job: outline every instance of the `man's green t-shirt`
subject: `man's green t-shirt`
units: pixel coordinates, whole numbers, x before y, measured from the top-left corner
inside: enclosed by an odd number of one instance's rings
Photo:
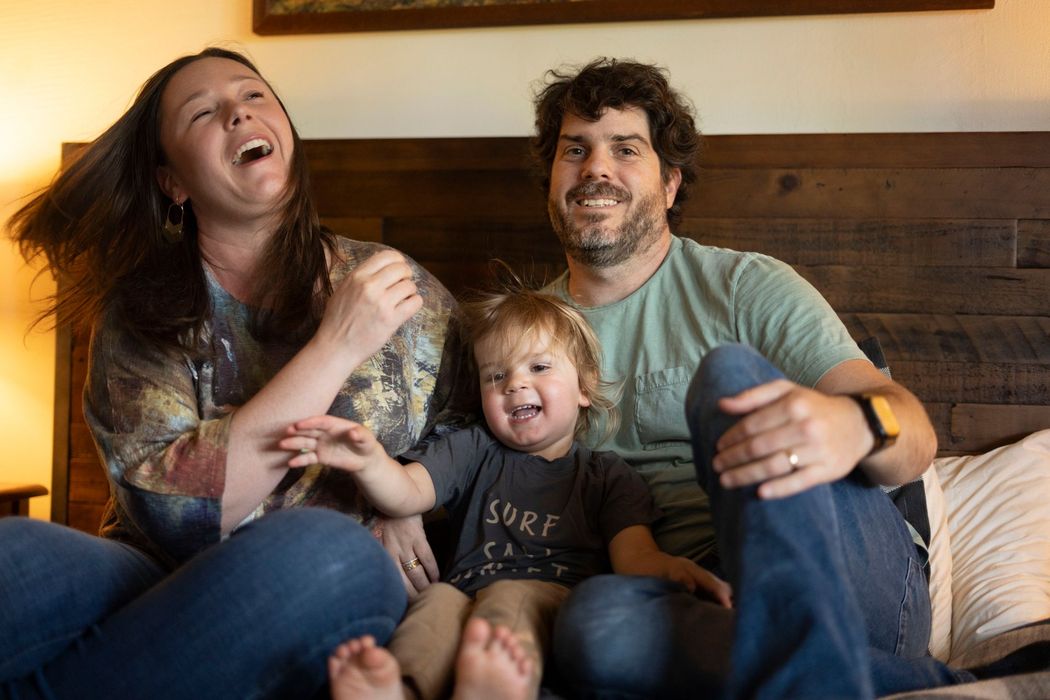
[[[664,551],[698,560],[714,550],[714,533],[707,498],[696,482],[689,432],[684,416],[684,399],[691,377],[708,350],[729,343],[744,343],[755,348],[792,380],[811,387],[830,369],[845,360],[866,358],[824,298],[788,265],[764,255],[704,246],[691,240],[673,237],[668,255],[653,276],[630,296],[606,306],[587,308],[573,304],[567,290],[567,273],[546,288],[579,309],[591,324],[604,346],[603,379],[622,384],[621,423],[614,436],[600,445],[601,449],[616,451],[645,477],[663,516],[653,524],[654,535]]]

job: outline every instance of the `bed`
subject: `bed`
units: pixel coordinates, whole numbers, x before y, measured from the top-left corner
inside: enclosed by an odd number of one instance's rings
[[[708,137],[701,173],[678,233],[707,244],[768,253],[791,264],[826,296],[856,339],[878,338],[893,376],[923,400],[938,434],[940,450],[924,482],[933,541],[934,655],[967,665],[1030,641],[1050,638],[1050,627],[1031,624],[1050,618],[1050,395],[1050,132],[1016,133],[733,135]],[[559,246],[547,223],[544,197],[531,170],[527,138],[316,140],[305,142],[322,221],[342,235],[387,243],[413,256],[457,294],[489,275],[488,261],[497,256],[534,280],[548,279],[565,268]],[[95,532],[109,490],[84,423],[79,401],[86,367],[86,334],[62,324],[58,332],[53,519]],[[958,697],[1050,697],[1050,673],[971,687]]]

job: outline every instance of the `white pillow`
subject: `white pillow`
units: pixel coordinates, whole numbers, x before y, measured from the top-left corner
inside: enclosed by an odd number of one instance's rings
[[[948,526],[944,497],[935,466],[931,465],[922,477],[926,498],[928,519],[930,527],[930,539],[929,550],[930,572],[929,588],[931,605],[932,625],[929,647],[931,655],[942,661],[947,661],[951,657],[952,607],[952,576],[953,562],[951,548],[951,537]]]
[[[1050,618],[1050,430],[1042,430],[1016,443],[980,455],[943,458],[934,461],[944,495],[952,552],[952,623],[951,656],[958,659],[981,641],[1022,625]]]

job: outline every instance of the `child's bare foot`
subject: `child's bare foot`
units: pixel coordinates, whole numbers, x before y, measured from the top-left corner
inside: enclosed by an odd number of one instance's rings
[[[533,663],[507,628],[502,626],[492,627],[485,619],[474,617],[466,623],[456,664],[456,686],[452,700],[525,700],[536,693],[530,682]]]
[[[331,693],[334,700],[403,700],[404,696],[399,665],[395,659],[386,649],[376,646],[374,638],[368,635],[345,642],[339,646],[328,659],[328,668]]]

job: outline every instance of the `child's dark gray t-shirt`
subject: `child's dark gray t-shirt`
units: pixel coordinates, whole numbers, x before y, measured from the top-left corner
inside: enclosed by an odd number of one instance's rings
[[[567,456],[551,461],[507,448],[479,424],[446,436],[419,449],[401,455],[401,460],[421,463],[430,474],[436,490],[436,506],[445,506],[450,515],[455,544],[452,559],[445,567],[443,579],[470,594],[500,579],[538,579],[571,586],[592,575],[611,571],[607,544],[626,527],[651,524],[658,515],[645,481],[614,452],[594,452],[576,442]]]

